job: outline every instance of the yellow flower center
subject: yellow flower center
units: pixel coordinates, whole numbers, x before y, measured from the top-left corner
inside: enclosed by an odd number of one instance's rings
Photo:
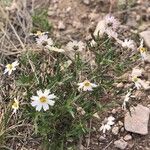
[[[42,35],[42,32],[41,31],[37,31],[36,35]]]
[[[8,64],[7,67],[9,70],[12,70],[13,66],[12,64]]]
[[[18,108],[18,104],[16,103],[17,102],[13,103],[12,107],[14,108]]]
[[[142,53],[147,51],[147,49],[143,47],[141,48],[140,49],[140,50]]]
[[[43,96],[40,98],[40,102],[43,103],[45,103],[47,100],[47,98]]]
[[[85,82],[84,85],[85,86],[87,87],[90,86],[90,82]]]
[[[137,77],[133,77],[132,79],[135,83],[136,81],[137,83],[138,79]]]

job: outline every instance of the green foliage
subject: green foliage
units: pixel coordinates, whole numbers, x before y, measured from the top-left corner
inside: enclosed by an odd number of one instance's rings
[[[88,121],[96,111],[102,111],[107,108],[107,104],[105,107],[101,102],[100,96],[101,97],[106,93],[104,92],[112,89],[113,77],[109,76],[109,72],[113,72],[115,75],[114,65],[119,65],[118,59],[118,55],[115,50],[112,46],[113,45],[111,41],[107,39],[103,39],[104,43],[100,43],[95,47],[87,47],[95,53],[97,66],[95,69],[89,68],[89,64],[83,62],[78,54],[75,56],[75,60],[71,66],[67,69],[63,71],[60,70],[60,63],[64,63],[68,58],[63,54],[55,55],[55,61],[47,62],[47,57],[51,57],[46,54],[28,53],[24,54],[20,59],[20,61],[24,70],[22,70],[18,80],[18,86],[26,88],[27,94],[26,98],[28,102],[31,103],[30,97],[33,95],[36,95],[36,91],[40,89],[49,89],[58,97],[54,106],[47,111],[36,112],[34,108],[30,105],[27,106],[26,112],[24,115],[25,118],[30,118],[33,122],[35,129],[35,135],[40,136],[43,140],[43,146],[46,149],[65,149],[69,146],[73,147],[78,139],[89,131],[86,125]],[[86,72],[88,79],[90,79],[94,82],[100,84],[94,91],[90,92],[79,92],[77,89],[77,84],[79,81],[79,76],[78,76],[80,72]],[[84,115],[80,113],[77,109],[77,107],[81,107],[85,111]],[[41,68],[42,64],[46,64],[46,69]],[[46,70],[53,70],[53,74],[49,75],[51,74]],[[34,72],[31,68],[31,63],[34,68]],[[69,138],[73,140],[73,142],[69,142]]]
[[[33,32],[40,31],[49,31],[50,32],[52,28],[52,26],[49,21],[47,13],[47,10],[42,10],[44,9],[40,10],[36,10],[33,16],[32,15],[33,25]]]
[[[90,67],[88,62],[83,62],[80,55],[76,53],[74,60],[70,66],[66,70],[61,70],[60,64],[64,64],[68,58],[63,54],[51,52],[51,54],[43,51],[38,53],[34,52],[27,52],[22,55],[19,60],[21,69],[18,73],[18,77],[16,81],[18,88],[20,88],[20,92],[24,93],[22,98],[26,103],[23,109],[22,119],[26,119],[31,121],[31,123],[34,127],[34,131],[33,135],[41,138],[42,148],[46,150],[65,150],[69,148],[75,149],[75,146],[80,137],[92,130],[87,127],[88,122],[93,116],[94,113],[103,111],[115,105],[112,99],[109,103],[103,102],[102,98],[105,96],[109,96],[110,91],[116,93],[112,85],[114,82],[114,77],[118,71],[122,71],[125,67],[120,61],[119,54],[115,49],[113,45],[113,41],[105,37],[102,39],[96,39],[97,45],[93,47],[87,42],[87,49],[91,50],[95,56],[96,67]],[[35,108],[31,107],[31,96],[36,95],[36,91],[40,89],[43,90],[48,89],[58,97],[55,100],[55,105],[48,110],[44,111],[36,112]],[[79,92],[77,88],[77,83],[81,82],[79,75],[81,74],[92,82],[98,84],[97,88],[90,92]],[[85,113],[78,110],[79,106]]]

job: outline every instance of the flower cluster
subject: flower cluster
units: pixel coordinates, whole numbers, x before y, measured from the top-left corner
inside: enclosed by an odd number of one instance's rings
[[[31,99],[32,100],[31,105],[36,108],[37,111],[41,111],[43,107],[44,112],[45,110],[46,112],[49,108],[49,104],[51,106],[54,106],[55,102],[53,99],[57,98],[54,94],[50,94],[50,90],[49,89],[45,89],[43,93],[42,90],[38,90],[37,92],[37,96],[32,96]],[[85,80],[84,82],[76,84],[79,86],[78,89],[80,91],[92,91],[93,89],[93,88],[97,87],[97,85],[93,83],[92,84],[89,80]],[[6,69],[4,70],[4,74],[8,72],[9,76],[12,72],[13,71],[17,69],[15,68],[19,65],[18,61],[13,62],[12,64],[8,64],[6,65]],[[13,113],[17,113],[16,112],[19,108],[19,102],[15,97],[14,102],[12,105]],[[63,68],[68,66],[65,66],[61,69],[65,69]],[[72,62],[68,62],[69,64]]]
[[[37,45],[42,46],[43,46],[51,51],[60,52],[64,52],[64,50],[60,48],[57,48],[54,44],[53,40],[50,38],[49,38],[47,34],[49,32],[45,32],[37,31],[38,32],[30,35],[32,35],[37,36],[35,38]]]
[[[103,20],[99,22],[94,32],[94,36],[97,36],[99,34],[100,37],[103,36],[104,32],[105,33],[110,37],[117,38],[118,35],[116,31],[118,28],[120,24],[120,23],[114,16],[110,15],[106,15]]]
[[[112,125],[114,125],[114,120],[116,119],[112,116],[109,116],[107,119],[106,117],[102,123],[102,126],[100,127],[100,131],[103,131],[104,134],[106,132],[106,130],[110,130]]]
[[[150,82],[140,78],[142,76],[143,70],[144,69],[134,68],[133,69],[131,75],[133,83],[134,81],[135,86],[138,90],[143,88],[144,89],[146,90],[150,89]]]

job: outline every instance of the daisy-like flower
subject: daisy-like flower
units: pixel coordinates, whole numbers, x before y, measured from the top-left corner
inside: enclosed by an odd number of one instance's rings
[[[14,103],[12,105],[13,113],[17,113],[16,112],[19,108],[19,102],[15,97],[14,99]]]
[[[135,42],[134,41],[129,39],[125,39],[123,43],[122,41],[122,47],[127,48],[134,50],[135,48]]]
[[[150,53],[146,50],[148,49],[143,46],[144,45],[143,42],[144,44],[143,38],[140,43],[139,50],[143,61],[148,62],[150,62]]]
[[[127,104],[129,101],[131,94],[131,92],[128,92],[125,96],[122,106],[122,109],[125,110],[126,110],[127,106]]]
[[[85,80],[84,82],[76,84],[79,86],[78,89],[79,91],[83,91],[81,90],[86,91],[93,91],[93,88],[97,87],[97,85],[93,83],[92,84],[89,80]]]
[[[12,72],[13,71],[15,71],[17,66],[19,65],[18,61],[17,60],[11,64],[7,64],[5,70],[4,69],[4,74],[8,73],[9,76]]]
[[[35,109],[38,111],[40,111],[43,107],[44,111],[45,111],[49,109],[49,105],[52,106],[54,105],[55,101],[51,100],[57,97],[53,94],[50,94],[50,90],[45,89],[45,90],[43,93],[41,90],[37,91],[37,96],[33,96],[32,95],[31,100],[33,100],[31,103],[32,106],[37,108]]]
[[[76,51],[81,52],[84,48],[85,50],[85,44],[81,41],[77,42],[79,41],[74,40],[72,41],[70,41],[66,46],[66,50],[69,51]]]
[[[130,98],[135,98],[135,96],[134,95],[130,95],[132,94],[130,90],[125,96],[122,106],[122,109],[125,110],[127,109],[127,106],[129,102]]]
[[[102,126],[100,127],[100,131],[103,131],[104,134],[106,132],[106,130],[110,130],[112,125],[114,125],[114,120],[116,119],[112,116],[109,117],[104,119],[103,123],[102,121]]]
[[[106,15],[104,19],[106,28],[110,28],[115,31],[118,27],[119,27],[120,23],[115,17],[108,14],[109,15]]]
[[[132,80],[133,81],[135,85],[138,90],[144,88],[142,89],[149,90],[150,88],[150,82],[148,81],[143,80],[137,77],[133,77]]]
[[[50,38],[48,38],[48,35],[45,35],[43,34],[39,36],[36,38],[36,43],[41,46],[43,45],[44,46],[48,46],[46,45],[52,46],[53,44],[53,40]]]
[[[118,34],[116,32],[117,28],[119,27],[120,23],[115,17],[110,15],[106,15],[103,20],[102,20],[98,23],[94,32],[94,36],[95,36],[99,35],[100,37],[103,36],[104,32],[105,33],[110,37],[117,38]]]
[[[141,77],[144,71],[144,70],[136,67],[134,68],[133,69],[131,75],[131,77]]]

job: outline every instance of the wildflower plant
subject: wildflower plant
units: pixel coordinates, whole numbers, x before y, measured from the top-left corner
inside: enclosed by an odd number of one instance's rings
[[[54,41],[46,32],[39,31],[33,35],[35,38],[35,43],[41,51],[37,52],[28,50],[21,55],[18,61],[7,65],[4,74],[8,73],[10,76],[13,70],[16,75],[14,79],[12,92],[5,94],[3,99],[10,100],[10,93],[12,93],[13,96],[20,93],[23,103],[23,107],[19,105],[21,102],[16,99],[15,100],[11,107],[15,113],[18,109],[22,109],[21,117],[18,117],[19,119],[28,120],[32,127],[31,136],[40,137],[40,142],[43,148],[56,150],[63,149],[67,149],[67,145],[75,145],[79,138],[89,132],[92,128],[88,128],[88,121],[95,116],[99,118],[96,112],[99,112],[109,107],[103,99],[103,97],[110,95],[116,91],[113,87],[114,80],[114,76],[122,69],[120,64],[126,64],[126,59],[124,63],[122,61],[119,57],[121,52],[116,51],[114,40],[118,41],[118,35],[117,30],[119,26],[120,22],[111,15],[107,15],[103,20],[103,24],[99,24],[96,30],[93,34],[97,34],[101,33],[101,35],[93,37],[93,39],[96,45],[90,45],[91,41],[78,41],[74,40],[59,47],[57,47]],[[115,118],[111,116],[104,121],[100,130],[104,133],[111,128],[114,123]],[[132,41],[125,40],[123,47],[133,48]],[[38,17],[34,16],[33,21],[37,24]],[[21,69],[17,72],[16,67],[19,65]],[[44,24],[41,21],[40,27]],[[49,29],[49,25],[48,26],[44,27]],[[140,85],[144,86],[140,81]],[[16,88],[18,92],[14,92]],[[112,103],[114,99],[110,99]]]

